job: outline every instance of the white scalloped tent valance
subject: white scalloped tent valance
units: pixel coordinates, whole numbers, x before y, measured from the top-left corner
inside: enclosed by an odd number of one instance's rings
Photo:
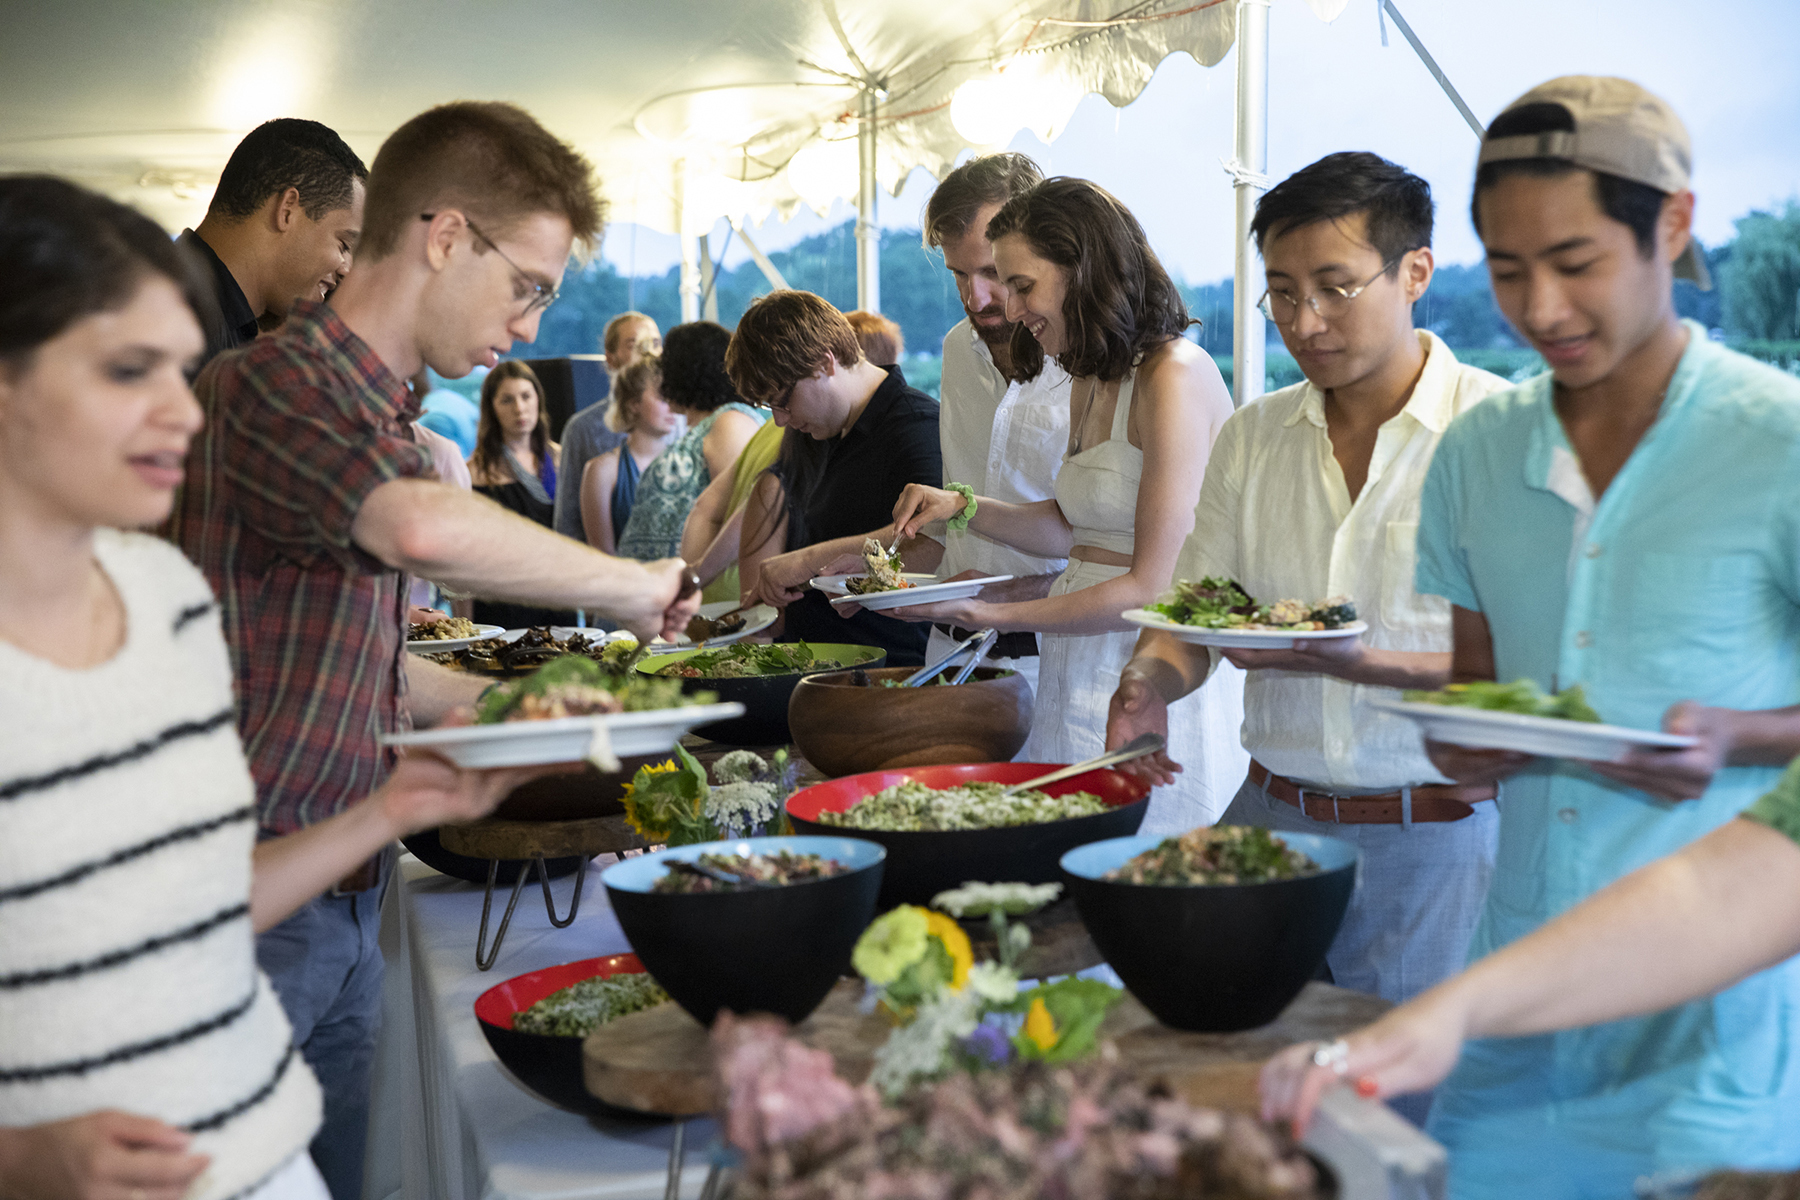
[[[985,124],[995,143],[1026,127],[1052,137],[1089,91],[1121,107],[1137,98],[1164,57],[1182,51],[1211,66],[1232,47],[1236,29],[1236,0],[960,0],[936,5],[907,0],[673,0],[628,4],[546,0],[527,6],[480,0],[317,0],[279,4],[217,0],[147,5],[138,0],[75,0],[13,8],[0,51],[0,171],[56,171],[139,206],[173,227],[197,222],[227,156],[246,130],[274,115],[311,116],[337,129],[367,160],[390,131],[417,111],[457,97],[515,100],[589,154],[599,166],[614,217],[671,232],[700,232],[721,217],[757,216],[856,195],[859,100],[865,86],[877,88],[877,178],[892,193],[917,166],[941,176],[974,140],[957,127]],[[1306,0],[1326,20],[1348,0]]]

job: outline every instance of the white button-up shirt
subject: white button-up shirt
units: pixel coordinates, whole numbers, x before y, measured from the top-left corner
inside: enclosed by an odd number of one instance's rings
[[[1008,380],[996,367],[989,351],[966,317],[944,337],[939,428],[945,481],[969,484],[977,495],[1021,504],[1054,498],[1054,483],[1069,439],[1071,378],[1051,360],[1037,378],[1022,383]],[[946,549],[939,573],[945,578],[973,568],[985,575],[1007,574],[1023,577],[1062,572],[1067,561],[1036,557],[968,531],[945,533]]]
[[[1495,375],[1458,363],[1449,347],[1429,332],[1418,331],[1428,359],[1406,407],[1380,427],[1363,489],[1353,503],[1328,435],[1323,393],[1308,381],[1268,394],[1235,413],[1224,425],[1209,459],[1192,532],[1177,563],[1176,579],[1229,576],[1260,602],[1350,595],[1370,629],[1362,636],[1371,647],[1408,652],[1450,652],[1453,642],[1448,602],[1414,590],[1420,495],[1432,455],[1449,421],[1488,395],[1512,385]],[[1258,670],[1247,673],[1243,746],[1276,774],[1325,787],[1380,789],[1445,780],[1430,763],[1414,724],[1371,708],[1371,697],[1397,697],[1396,690],[1364,686],[1313,673]]]

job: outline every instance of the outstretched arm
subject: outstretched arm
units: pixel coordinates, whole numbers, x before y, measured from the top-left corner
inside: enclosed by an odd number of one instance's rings
[[[1382,1096],[1429,1089],[1447,1076],[1468,1038],[1527,1036],[1652,1013],[1711,993],[1800,952],[1800,847],[1787,835],[1754,820],[1738,818],[1689,846],[1628,875],[1561,916],[1349,1037],[1343,1076]],[[1265,1117],[1293,1117],[1303,1128],[1322,1090],[1338,1079],[1337,1072],[1313,1065],[1311,1044],[1285,1050],[1265,1067],[1262,1083]],[[1799,786],[1791,774],[1782,786]]]

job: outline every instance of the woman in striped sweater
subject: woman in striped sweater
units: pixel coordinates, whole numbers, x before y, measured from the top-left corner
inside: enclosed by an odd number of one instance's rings
[[[319,1121],[319,1089],[295,1050],[282,1008],[255,963],[253,939],[406,831],[480,816],[533,771],[463,772],[430,755],[404,758],[384,787],[353,809],[293,836],[254,846],[253,787],[236,734],[229,661],[204,577],[167,543],[127,530],[153,525],[168,515],[188,443],[202,420],[183,373],[204,346],[197,314],[211,304],[206,284],[159,227],[131,210],[56,179],[0,178],[0,460],[0,1197],[98,1200],[312,1200],[327,1194],[305,1151]]]

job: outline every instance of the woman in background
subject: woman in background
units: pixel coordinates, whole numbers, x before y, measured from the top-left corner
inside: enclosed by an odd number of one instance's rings
[[[604,421],[610,430],[627,434],[626,442],[586,462],[581,481],[581,504],[584,533],[588,544],[613,555],[635,504],[639,480],[642,474],[667,447],[680,423],[660,391],[661,372],[659,356],[653,354],[637,359],[618,376]]]
[[[534,371],[523,362],[506,361],[493,368],[483,380],[476,448],[468,463],[473,490],[547,528],[553,528],[556,463],[561,448],[550,439],[543,411],[543,388]],[[508,628],[575,624],[575,613],[477,598],[473,606],[473,621]]]
[[[636,501],[619,543],[620,556],[648,561],[677,555],[685,523],[699,496],[714,479],[728,474],[765,417],[741,399],[724,371],[725,353],[732,334],[716,323],[703,321],[674,326],[664,339],[661,391],[669,406],[687,419],[690,428],[654,461],[639,481]]]
[[[1152,602],[1170,585],[1178,553],[1190,530],[1210,447],[1233,408],[1220,373],[1208,354],[1182,336],[1194,322],[1136,218],[1116,198],[1087,180],[1054,177],[1007,202],[986,228],[1006,291],[1006,316],[1016,323],[1012,361],[1025,377],[1034,376],[1049,355],[1071,375],[1071,440],[1056,480],[1054,500],[1014,505],[923,485],[910,485],[893,512],[897,528],[910,537],[930,522],[969,514],[969,530],[1035,555],[1070,560],[1045,599],[1008,603],[969,600],[888,610],[903,619],[1041,633],[1041,665],[1032,730],[1022,758],[1040,762],[1075,762],[1103,753],[1109,699],[1138,634],[1119,614]],[[1144,832],[1172,834],[1215,821],[1241,784],[1249,762],[1240,745],[1242,674],[1216,678],[1170,711],[1170,742],[1202,769],[1153,794]]]

